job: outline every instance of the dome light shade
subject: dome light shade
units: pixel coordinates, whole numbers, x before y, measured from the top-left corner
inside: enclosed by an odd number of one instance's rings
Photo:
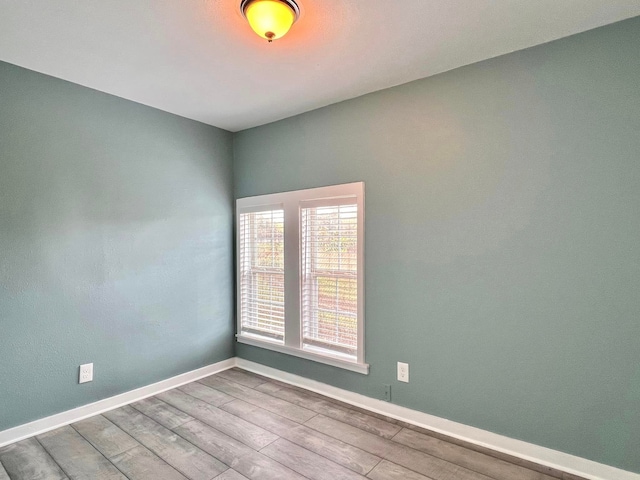
[[[242,13],[245,17],[256,34],[266,39],[270,42],[285,35],[299,16],[299,6],[292,0],[242,0],[240,8]]]

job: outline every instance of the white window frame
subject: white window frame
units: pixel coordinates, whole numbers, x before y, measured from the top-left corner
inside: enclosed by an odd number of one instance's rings
[[[241,316],[240,261],[236,259],[237,295],[237,332],[236,337],[238,342],[271,350],[307,359],[364,374],[369,374],[369,365],[365,363],[364,340],[365,321],[364,317],[364,182],[352,183],[236,199],[236,226],[240,226],[240,214],[276,206],[284,208],[284,264],[285,328],[284,343],[242,334],[240,322]],[[357,206],[357,233],[358,237],[357,248],[357,353],[355,362],[337,354],[319,353],[302,348],[302,334],[300,297],[301,293],[301,235],[300,214],[302,206],[307,206],[313,202],[341,198],[352,198]],[[240,237],[236,234],[236,252],[240,253]]]

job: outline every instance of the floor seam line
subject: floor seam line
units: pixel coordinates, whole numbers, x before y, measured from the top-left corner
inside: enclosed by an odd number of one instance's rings
[[[255,451],[259,452],[260,451],[255,449],[241,440],[238,439],[201,420],[192,416],[193,420],[172,428],[165,427],[174,433],[193,445],[194,444],[182,436],[179,432],[175,432],[174,428],[178,428],[185,424],[193,421],[197,421],[202,424],[217,431],[218,432],[248,447]],[[227,411],[208,403],[203,400],[200,400],[222,411],[223,412],[228,414],[236,418],[244,421],[256,427],[260,428],[266,432],[271,433],[277,437],[279,437],[278,435],[254,423],[237,416],[232,413]],[[171,406],[176,409],[187,415],[189,415],[188,413],[172,405],[167,403],[167,405]],[[208,454],[220,461],[226,465],[226,463],[214,456],[210,454]],[[184,392],[186,396],[187,395],[192,396],[185,392]],[[276,440],[272,440],[269,444],[274,442]],[[238,399],[234,397],[234,400],[238,400]],[[146,416],[144,412],[140,412]],[[199,448],[195,444],[194,447]],[[197,399],[197,397],[191,397]],[[156,421],[153,418],[152,420]],[[160,422],[155,422],[158,423]],[[204,452],[207,453],[209,452]]]
[[[88,439],[71,424],[68,425],[81,437],[90,445],[112,465],[126,478],[129,480],[131,480],[130,477],[120,470],[120,468],[116,465],[102,452]],[[129,448],[127,451],[130,450]]]
[[[10,480],[14,480],[4,466],[0,460],[0,465],[4,470],[6,474],[9,479]],[[18,442],[13,442],[16,443]],[[4,448],[3,446],[2,448]]]
[[[290,470],[299,475],[309,480],[314,480],[313,478],[299,472],[290,467],[287,466],[275,459],[266,454],[261,451],[257,452],[259,453],[270,459],[275,462],[289,470]],[[267,446],[263,447],[267,449]]]
[[[130,407],[134,409],[141,414],[152,420],[163,427],[173,431],[173,428],[177,428],[182,426],[195,420],[197,420],[187,413],[160,399],[156,398],[159,402],[160,401],[166,405],[173,408],[190,417],[190,419],[180,424],[175,427],[170,428],[162,424],[148,415],[133,404],[129,404]],[[138,402],[133,402],[136,403]]]
[[[43,449],[60,469],[68,480],[72,478],[68,473],[57,461],[49,451],[40,441],[37,436],[32,436],[35,440]]]
[[[504,480],[491,474],[483,472],[473,468],[456,463],[451,460],[442,457],[434,453],[427,452],[412,447],[394,440],[395,439],[389,439],[399,446],[411,449],[449,463],[456,466],[489,478],[492,480]],[[535,472],[541,475],[547,475],[542,473],[493,457],[492,456],[484,454],[495,461],[501,461],[517,469],[521,469],[530,472]],[[471,450],[472,452],[481,454],[483,453]],[[549,476],[552,478],[557,478],[555,477]],[[461,446],[460,446],[462,448],[466,448]]]
[[[371,469],[364,474],[362,475],[366,477],[378,466],[379,464],[385,460],[384,458],[380,457],[379,457],[380,459]]]
[[[180,434],[173,429],[168,429],[176,435],[200,450],[214,458],[230,469],[233,467],[221,459],[210,453],[205,451]],[[241,443],[241,444],[250,448],[252,448],[240,441],[233,438],[208,424],[205,423],[197,419],[193,421],[197,421],[206,426]],[[180,426],[174,428],[180,428]],[[225,472],[221,472],[220,475]],[[191,422],[186,422],[189,423]]]
[[[113,423],[120,428],[128,434],[151,452],[177,471],[188,479],[190,478],[188,474],[183,472],[181,469],[174,465],[166,459],[159,454],[156,450],[143,443],[118,425]],[[184,438],[172,429],[166,427],[147,415],[143,412],[138,412],[142,415],[181,438],[197,449],[210,456],[226,466],[227,464],[221,461],[221,460],[198,447],[192,443],[188,440]],[[134,410],[138,411],[137,409]]]
[[[232,380],[227,379],[223,377],[219,377],[228,382],[234,383],[243,387],[249,388],[249,389],[268,396],[276,400],[280,401],[285,402],[294,407],[301,408],[309,411],[315,414],[314,417],[319,413],[307,408],[299,405],[284,399],[274,396],[269,393],[258,390],[254,388],[248,387]],[[244,398],[229,394],[209,385],[202,384],[217,391],[233,397],[235,399],[242,400],[252,405],[257,406],[265,410],[279,415],[277,412],[272,412],[263,407],[259,405],[256,405],[244,399]],[[301,423],[288,417],[284,417],[282,414],[281,416],[297,423]],[[215,374],[211,377],[218,375],[219,374]]]

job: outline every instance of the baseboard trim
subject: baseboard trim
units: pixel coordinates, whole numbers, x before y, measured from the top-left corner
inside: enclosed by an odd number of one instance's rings
[[[15,427],[0,432],[0,447],[46,432],[160,393],[236,366],[264,376],[313,391],[334,399],[470,443],[591,480],[640,480],[640,475],[586,459],[448,420],[404,407],[379,400],[243,359],[235,357],[163,380],[159,382]]]
[[[163,392],[233,367],[237,364],[235,357],[175,376],[165,380],[117,395],[25,424],[5,430],[0,432],[0,447],[58,428],[119,407]]]
[[[286,383],[313,391],[334,399],[362,408],[470,443],[571,474],[593,480],[640,480],[640,475],[562,452],[511,438],[390,403],[375,399],[257,363],[236,357],[236,365],[240,368]]]

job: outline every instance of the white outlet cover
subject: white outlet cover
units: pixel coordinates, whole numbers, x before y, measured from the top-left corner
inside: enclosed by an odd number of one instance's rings
[[[88,363],[90,364],[84,364],[80,366],[79,373],[79,382],[80,384],[89,382],[93,381],[93,363]]]
[[[409,383],[409,363],[397,362],[397,380],[402,382]]]

